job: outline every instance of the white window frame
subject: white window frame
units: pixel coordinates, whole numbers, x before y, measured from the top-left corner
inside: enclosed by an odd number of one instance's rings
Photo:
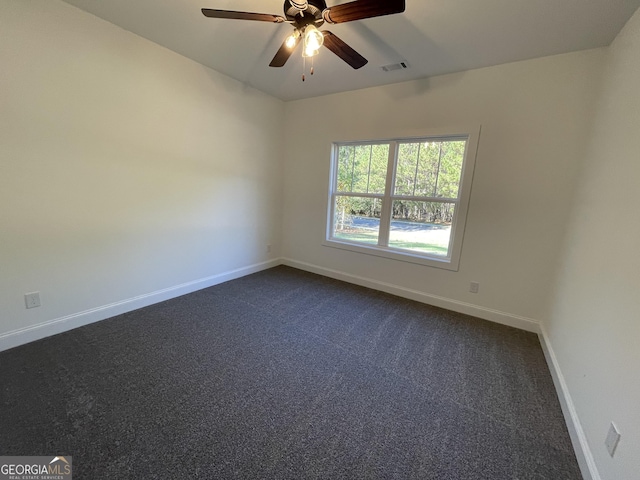
[[[407,262],[455,271],[458,271],[468,210],[477,150],[480,133],[480,125],[470,127],[427,132],[419,137],[412,137],[359,141],[333,142],[332,149],[326,229],[326,235],[323,245],[330,247]],[[379,235],[379,245],[370,245],[332,237],[338,170],[338,151],[341,146],[354,145],[371,145],[374,144],[390,144],[385,190],[384,195],[353,192],[352,196],[382,198],[382,204]],[[462,168],[460,185],[457,199],[398,196],[392,195],[395,179],[398,143],[457,140],[467,140]],[[394,199],[455,203],[449,247],[447,257],[419,253],[387,246],[389,237],[392,212],[391,205]]]

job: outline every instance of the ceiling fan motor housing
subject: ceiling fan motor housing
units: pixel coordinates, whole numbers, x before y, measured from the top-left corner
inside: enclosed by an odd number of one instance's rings
[[[307,26],[305,25],[313,24],[317,27],[321,26],[324,22],[322,15],[323,10],[327,8],[324,0],[309,0],[305,1],[293,0],[285,0],[283,9],[287,20],[292,22],[298,29]]]

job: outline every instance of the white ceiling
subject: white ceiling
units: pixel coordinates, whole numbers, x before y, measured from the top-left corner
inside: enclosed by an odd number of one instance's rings
[[[325,48],[315,59],[315,74],[302,83],[302,58],[297,51],[281,69],[267,66],[292,27],[286,24],[207,18],[201,14],[201,7],[277,14],[282,15],[283,0],[64,0],[71,4],[258,89],[284,100],[298,99],[392,83],[521,60],[609,45],[640,4],[640,0],[407,0],[405,13],[343,24],[322,26],[321,30],[330,30],[370,61],[360,70],[354,70]],[[410,69],[384,72],[380,66],[407,61]],[[327,6],[345,3],[345,0],[327,0]]]

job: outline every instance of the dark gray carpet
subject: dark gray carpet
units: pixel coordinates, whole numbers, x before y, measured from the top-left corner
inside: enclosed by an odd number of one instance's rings
[[[75,479],[188,479],[271,479],[339,478],[464,480],[469,479],[581,479],[545,359],[536,335],[289,268],[279,267],[0,353],[0,455],[73,455]]]

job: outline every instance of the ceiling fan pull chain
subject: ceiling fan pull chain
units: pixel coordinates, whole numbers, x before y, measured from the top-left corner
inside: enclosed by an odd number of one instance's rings
[[[303,56],[303,67],[302,80],[304,83],[305,79],[306,61],[306,57]]]
[[[311,57],[311,63],[312,63],[310,71],[310,75],[313,75],[314,73],[314,57]]]

